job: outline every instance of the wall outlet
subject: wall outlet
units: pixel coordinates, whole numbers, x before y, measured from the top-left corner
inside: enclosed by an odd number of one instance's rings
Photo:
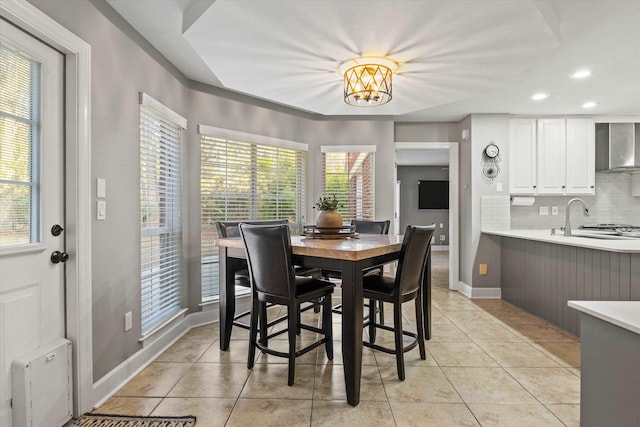
[[[439,226],[439,228],[443,228],[443,223],[440,223]]]
[[[497,182],[499,183],[496,183],[496,192],[501,192],[503,191],[503,187],[501,182]]]
[[[539,215],[544,216],[550,215],[549,214],[549,207],[547,206],[540,206],[539,209]]]
[[[132,311],[125,313],[124,320],[125,318],[125,322],[124,328],[125,332],[130,330],[132,327]]]
[[[482,275],[487,275],[488,269],[488,265],[486,264],[479,264],[479,274]]]
[[[440,241],[444,241],[446,238],[446,236],[444,235],[440,235]]]
[[[551,209],[551,214],[554,215],[558,215],[558,206],[552,206]]]

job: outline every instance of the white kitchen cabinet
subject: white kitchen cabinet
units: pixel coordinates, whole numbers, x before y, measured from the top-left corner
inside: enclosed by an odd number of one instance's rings
[[[592,118],[518,118],[510,120],[510,193],[515,194],[542,195],[576,195],[595,194],[595,126]]]
[[[555,194],[561,194],[565,193],[566,183],[566,138],[565,119],[561,118],[555,118],[551,119],[539,119],[537,125],[538,132],[537,137],[537,193],[550,195]]]
[[[586,194],[590,195],[595,194],[595,126],[593,118],[568,118],[566,122],[566,194]]]
[[[521,194],[536,194],[536,120],[527,118],[519,118],[510,120],[510,144],[509,148],[510,182],[510,193]]]

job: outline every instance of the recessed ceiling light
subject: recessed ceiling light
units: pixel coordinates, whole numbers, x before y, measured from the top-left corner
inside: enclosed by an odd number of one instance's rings
[[[587,102],[582,105],[583,108],[592,108],[596,106],[597,106],[598,103],[594,102]]]
[[[532,101],[533,100],[538,101],[543,100],[549,97],[549,94],[545,93],[537,93],[531,96]]]
[[[580,70],[570,75],[570,77],[576,79],[580,79],[588,77],[591,75],[591,71],[586,69],[584,70]]]

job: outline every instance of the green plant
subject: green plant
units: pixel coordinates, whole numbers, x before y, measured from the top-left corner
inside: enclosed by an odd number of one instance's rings
[[[335,210],[341,207],[340,201],[336,199],[335,194],[330,198],[326,197],[322,197],[318,199],[318,200],[315,204],[314,209],[317,209],[321,211],[331,210]]]

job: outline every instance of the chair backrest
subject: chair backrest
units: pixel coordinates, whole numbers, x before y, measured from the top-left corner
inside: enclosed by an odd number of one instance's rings
[[[421,285],[433,234],[435,230],[435,224],[428,226],[415,226],[411,225],[407,226],[404,236],[398,263],[396,275],[396,288],[403,294],[405,294],[416,291]]]
[[[355,231],[361,234],[388,234],[390,224],[390,220],[382,221],[372,221],[356,220],[352,220],[351,225],[355,227]]]
[[[239,224],[244,223],[244,224],[261,225],[272,225],[289,224],[288,220],[253,220],[241,221],[219,221],[215,223],[217,228],[218,236],[222,238],[231,237],[240,237]]]
[[[239,228],[245,247],[252,286],[256,292],[284,298],[293,298],[295,294],[295,275],[291,257],[291,246],[289,226],[285,224],[275,225],[254,225],[242,223]]]

